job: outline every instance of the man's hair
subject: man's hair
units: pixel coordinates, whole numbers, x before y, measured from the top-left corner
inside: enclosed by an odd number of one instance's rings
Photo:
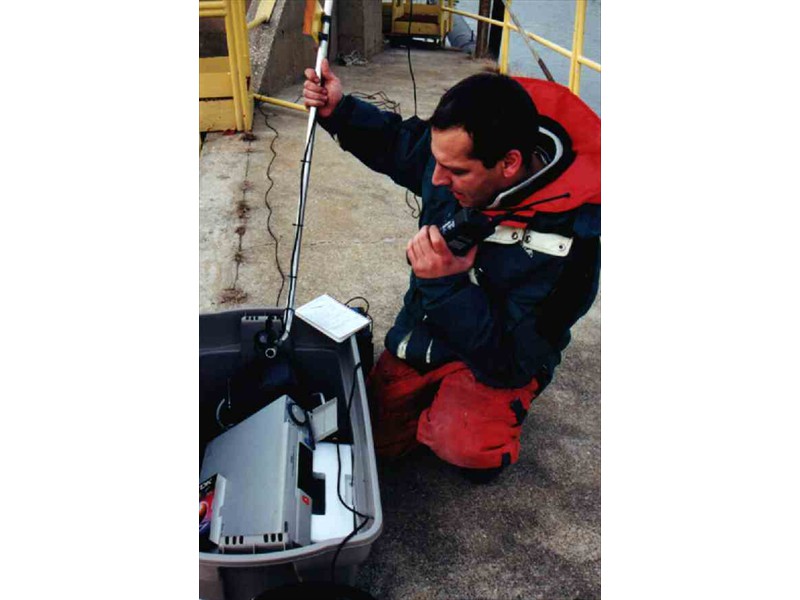
[[[492,167],[511,149],[519,149],[525,166],[529,168],[538,133],[538,112],[532,99],[518,82],[507,76],[495,73],[479,73],[462,80],[443,95],[429,122],[434,129],[443,130],[461,126],[471,137],[473,144],[471,157],[480,160],[486,168]]]

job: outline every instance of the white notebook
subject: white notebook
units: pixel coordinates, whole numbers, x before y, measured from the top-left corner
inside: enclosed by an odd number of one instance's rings
[[[369,319],[342,304],[327,294],[324,294],[296,309],[296,315],[303,320],[337,342],[341,342],[370,323]]]

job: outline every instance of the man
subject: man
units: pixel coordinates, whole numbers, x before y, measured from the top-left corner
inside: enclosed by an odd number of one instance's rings
[[[428,123],[415,117],[406,120],[343,93],[342,84],[324,61],[322,85],[312,69],[305,70],[304,104],[318,107],[319,123],[368,167],[385,174],[423,199],[419,231],[406,245],[412,273],[403,306],[385,340],[386,349],[368,378],[377,454],[398,457],[421,443],[475,481],[488,481],[518,459],[520,428],[532,401],[548,384],[570,338],[569,329],[590,307],[597,293],[599,274],[600,198],[600,120],[583,102],[559,84],[487,73],[470,76],[445,93]],[[464,208],[477,209],[499,221],[493,234],[461,256],[453,255],[438,228]]]

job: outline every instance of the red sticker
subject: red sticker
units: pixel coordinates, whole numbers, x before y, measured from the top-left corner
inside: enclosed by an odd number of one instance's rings
[[[307,505],[310,505],[310,500],[307,496],[303,495],[302,497],[302,501]]]

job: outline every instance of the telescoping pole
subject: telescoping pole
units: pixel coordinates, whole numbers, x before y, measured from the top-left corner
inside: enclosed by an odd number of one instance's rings
[[[289,337],[294,315],[297,276],[299,265],[300,252],[303,230],[303,224],[313,150],[316,127],[317,107],[310,107],[309,114],[304,155],[302,161],[301,186],[296,225],[297,228],[291,263],[287,303],[284,316],[284,330],[278,342],[279,346]],[[323,8],[322,25],[322,30],[319,37],[320,41],[316,59],[315,71],[318,77],[322,82],[322,62],[328,51],[332,9],[334,0],[325,0]]]

